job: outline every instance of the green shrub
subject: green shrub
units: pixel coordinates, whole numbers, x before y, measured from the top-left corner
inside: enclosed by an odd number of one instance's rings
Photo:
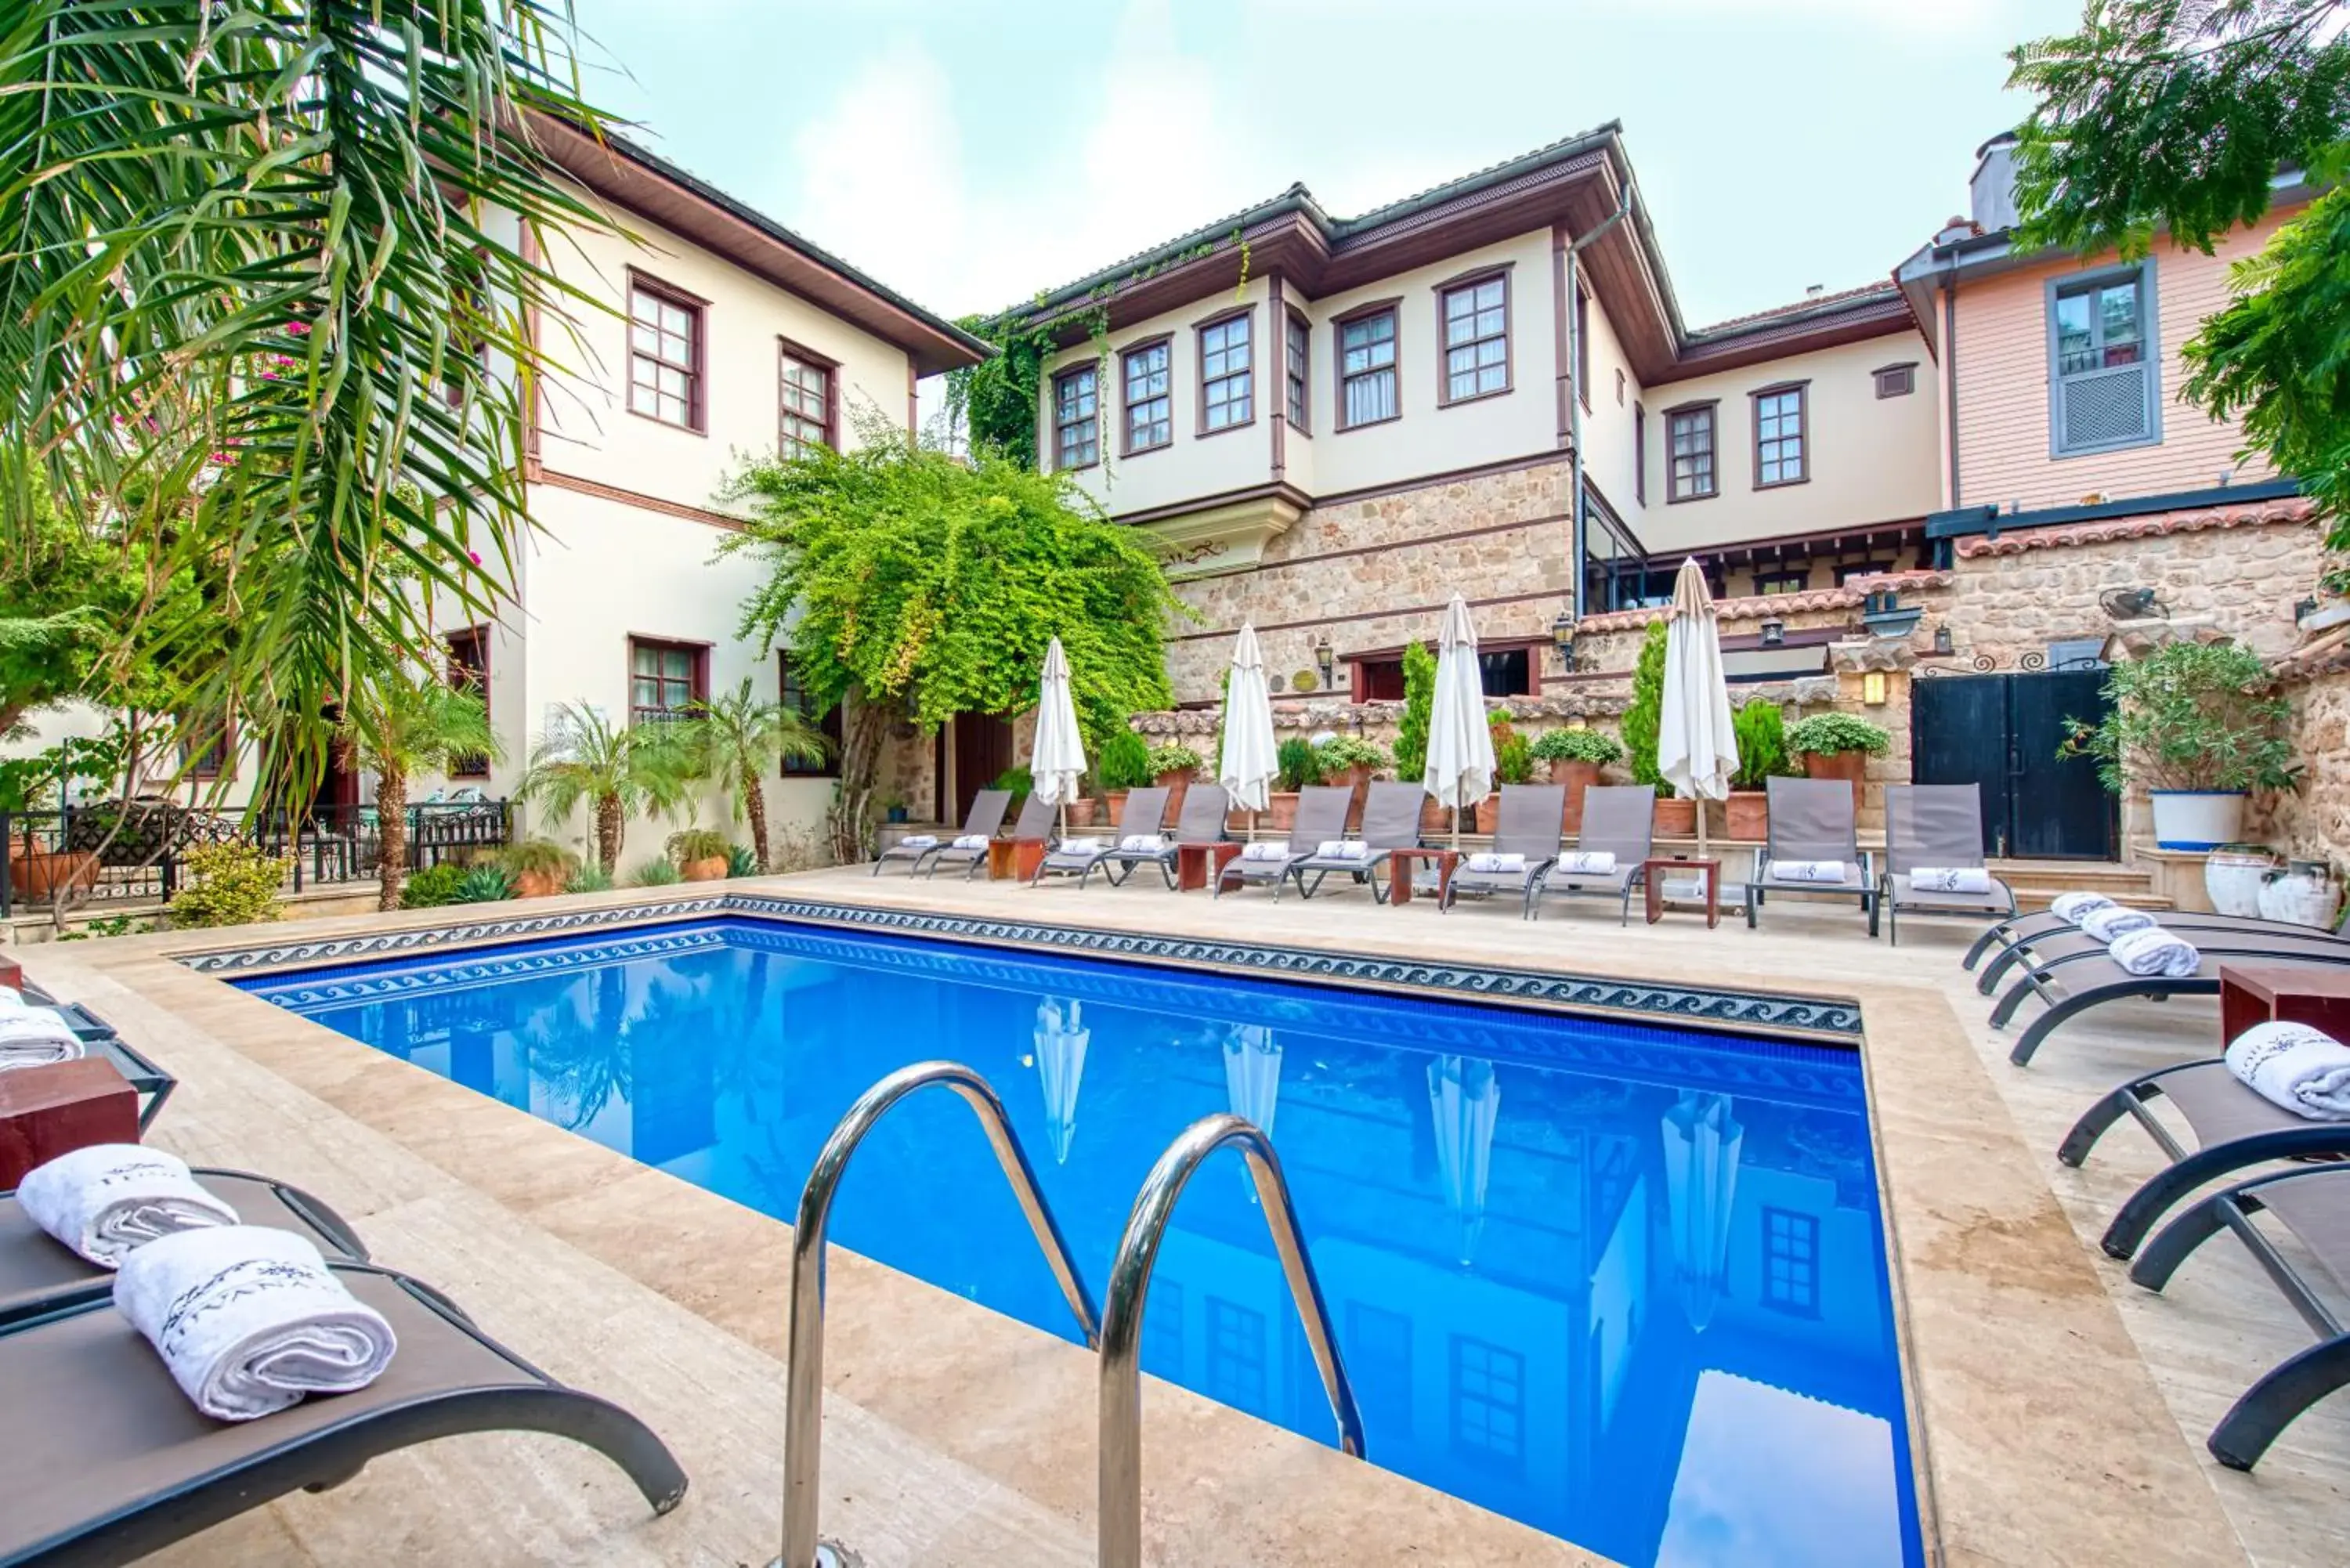
[[[574,871],[565,882],[563,891],[573,894],[608,891],[613,885],[609,872],[599,867],[584,867]]]
[[[1831,755],[1856,752],[1872,755],[1882,754],[1890,747],[1890,735],[1886,730],[1856,716],[1835,711],[1827,711],[1808,716],[1785,730],[1785,747],[1790,753]]]
[[[405,880],[401,897],[401,909],[411,909],[441,907],[459,901],[459,890],[466,874],[465,868],[444,861],[412,874]]]
[[[1733,731],[1740,763],[1731,779],[1732,788],[1750,791],[1762,790],[1770,777],[1785,775],[1793,771],[1787,748],[1783,711],[1777,703],[1758,697],[1739,707],[1733,717]]]
[[[1658,621],[1648,624],[1635,669],[1629,702],[1619,724],[1633,782],[1653,786],[1661,796],[1674,793],[1659,774],[1658,760],[1662,691],[1668,637],[1665,622]]]
[[[665,846],[667,859],[681,867],[696,861],[725,857],[733,846],[725,834],[715,829],[694,827],[681,830],[670,836]]]
[[[1319,750],[1303,736],[1293,736],[1279,742],[1276,749],[1277,790],[1294,792],[1324,783],[1324,772]]]
[[[2258,655],[2236,643],[2172,642],[2139,659],[2113,666],[2104,691],[2113,708],[2098,725],[2068,719],[2069,736],[2058,754],[2094,757],[2106,787],[2119,794],[2132,780],[2153,791],[2225,791],[2294,787],[2292,748],[2285,736],[2291,715],[2289,702],[2273,692],[2268,670]]]
[[[1424,643],[1413,642],[1404,647],[1401,662],[1405,694],[1404,709],[1399,720],[1394,751],[1394,765],[1397,777],[1409,783],[1423,779],[1438,665],[1436,658]]]
[[[191,880],[176,891],[168,907],[172,929],[186,929],[231,926],[276,920],[282,914],[276,895],[291,867],[290,859],[269,857],[255,846],[242,842],[194,846],[186,851],[181,862]]]
[[[534,876],[550,878],[559,883],[566,880],[578,868],[579,861],[577,855],[554,840],[543,837],[527,837],[505,847],[495,858],[513,877]]]
[[[1150,775],[1154,779],[1161,774],[1195,770],[1202,765],[1203,760],[1198,752],[1179,742],[1168,742],[1149,748],[1147,761]]]
[[[1620,760],[1624,754],[1624,747],[1611,736],[1590,729],[1560,728],[1545,731],[1532,742],[1531,753],[1534,758],[1547,761],[1587,762],[1606,765]]]
[[[457,903],[478,903],[502,901],[512,898],[515,894],[514,877],[503,867],[491,862],[472,867],[463,871],[452,901]]]
[[[646,864],[631,877],[633,886],[647,888],[674,885],[681,880],[681,874],[676,865],[669,859],[658,859]]]
[[[1149,764],[1150,749],[1141,737],[1129,729],[1118,728],[1103,742],[1094,766],[1094,781],[1102,791],[1129,790],[1149,785],[1155,780]]]
[[[1505,784],[1524,784],[1532,779],[1534,762],[1530,742],[1521,736],[1505,712],[1494,710],[1488,716],[1489,732],[1495,755],[1494,779],[1496,783]]]
[[[758,871],[756,856],[747,846],[733,845],[727,850],[728,877],[745,877],[756,875]]]
[[[992,781],[990,787],[1009,792],[1018,801],[1034,792],[1034,783],[1031,770],[1025,766],[1014,766],[1005,770]]]
[[[125,915],[89,919],[82,929],[60,932],[57,940],[78,940],[97,938],[108,938],[143,933],[153,929],[151,925]]]
[[[1392,765],[1390,754],[1382,747],[1354,735],[1337,735],[1315,746],[1324,776],[1329,778],[1343,771],[1357,767],[1383,770]]]

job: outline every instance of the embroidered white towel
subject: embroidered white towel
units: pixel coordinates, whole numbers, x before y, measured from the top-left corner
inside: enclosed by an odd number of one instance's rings
[[[0,1071],[77,1060],[85,1055],[86,1046],[54,1007],[20,1007],[13,1011],[0,1011]]]
[[[2284,1108],[2313,1119],[2350,1120],[2350,1048],[2313,1026],[2296,1023],[2271,1021],[2251,1025],[2228,1044],[2223,1057],[2230,1071],[2260,1095]]]
[[[1617,859],[1613,852],[1577,852],[1563,854],[1557,860],[1557,870],[1573,875],[1594,876],[1612,876],[1617,868]]]
[[[966,851],[978,851],[986,849],[990,842],[989,836],[984,835],[962,835],[953,839],[951,848]]]
[[[1912,868],[1908,876],[1912,891],[1960,895],[1990,895],[1991,878],[1987,869],[1981,867],[1920,867]]]
[[[1518,853],[1479,852],[1470,855],[1465,862],[1468,870],[1479,873],[1522,873],[1525,867],[1525,856]]]
[[[1769,875],[1776,880],[1831,884],[1842,884],[1847,879],[1847,865],[1840,860],[1791,860],[1774,859],[1769,862]]]
[[[899,847],[909,849],[927,849],[936,847],[939,842],[937,836],[927,834],[906,836],[898,841]]]
[[[2152,915],[2145,911],[2116,905],[2086,912],[2078,923],[2079,929],[2096,940],[2109,944],[2121,936],[2155,927],[2158,923]]]
[[[1097,856],[1106,852],[1106,841],[1099,836],[1075,836],[1062,839],[1058,846],[1058,852],[1070,854]]]
[[[1243,848],[1242,858],[1251,861],[1281,861],[1289,857],[1290,847],[1287,840],[1267,840],[1249,843]]]
[[[1357,861],[1367,859],[1370,852],[1367,845],[1359,841],[1345,840],[1325,840],[1318,845],[1316,854],[1320,858]]]
[[[124,1256],[158,1238],[184,1230],[238,1225],[238,1213],[196,1181],[186,1163],[167,1152],[133,1144],[101,1144],[71,1150],[26,1174],[16,1195],[26,1214],[41,1229],[86,1260],[108,1268],[119,1267]]]
[[[299,1235],[276,1228],[236,1226],[166,1236],[131,1253],[116,1278],[113,1303],[161,1354],[176,1382],[204,1414],[224,1421],[249,1420],[288,1407],[313,1393],[341,1393],[362,1388],[381,1374],[397,1348],[393,1332],[381,1315],[353,1296],[327,1268],[316,1246]]]
[[[2196,974],[2200,965],[2200,954],[2192,945],[2156,924],[2124,934],[2111,941],[2106,953],[2129,974],[2140,977],[2186,978]]]
[[[1119,840],[1119,850],[1129,853],[1154,854],[1161,852],[1166,847],[1164,838],[1159,833],[1127,835]]]
[[[2103,895],[2085,891],[2061,893],[2050,901],[2050,912],[2069,923],[2079,925],[2085,916],[2098,909],[2115,907],[2114,900]]]

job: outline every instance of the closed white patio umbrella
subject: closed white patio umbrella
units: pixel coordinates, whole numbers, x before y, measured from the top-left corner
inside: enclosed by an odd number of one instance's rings
[[[1462,1266],[1471,1266],[1482,1231],[1492,1140],[1501,1096],[1492,1063],[1481,1058],[1445,1054],[1429,1064],[1427,1071],[1440,1172],[1447,1202],[1459,1221],[1458,1258]]]
[[[1731,1096],[1694,1091],[1681,1096],[1661,1122],[1673,1271],[1684,1314],[1693,1331],[1701,1332],[1709,1325],[1722,1293],[1744,1127],[1733,1116]]]
[[[1706,857],[1706,802],[1725,799],[1739,762],[1712,597],[1695,556],[1684,560],[1677,577],[1669,621],[1658,739],[1658,771],[1679,794],[1698,800],[1699,857]]]
[[[1485,798],[1492,791],[1495,760],[1484,700],[1475,633],[1464,598],[1456,591],[1445,612],[1440,637],[1437,680],[1432,700],[1423,784],[1428,794],[1455,812],[1451,839],[1457,847],[1459,836],[1458,811]]]
[[[1258,639],[1252,625],[1244,623],[1236,639],[1223,701],[1222,749],[1217,778],[1236,805],[1253,814],[1265,810],[1277,765],[1269,688]]]
[[[1041,675],[1039,711],[1030,769],[1035,790],[1039,799],[1060,807],[1063,831],[1066,831],[1066,805],[1076,794],[1087,763],[1075,711],[1068,663],[1057,635],[1049,643]]]
[[[1090,1032],[1082,1023],[1081,1003],[1073,999],[1065,1002],[1048,996],[1039,1002],[1034,1036],[1036,1062],[1045,1106],[1047,1137],[1057,1162],[1066,1164],[1073,1143],[1076,1109]]]

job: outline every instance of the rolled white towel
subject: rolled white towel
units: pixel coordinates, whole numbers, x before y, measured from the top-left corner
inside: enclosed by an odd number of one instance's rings
[[[0,1071],[80,1059],[86,1053],[85,1044],[54,1007],[20,1007],[13,1011],[0,1011]]]
[[[1774,859],[1768,862],[1769,876],[1775,880],[1830,884],[1841,884],[1848,879],[1848,865],[1841,860],[1793,860]]]
[[[961,835],[952,841],[951,847],[964,851],[976,851],[984,850],[989,846],[990,839],[987,835]]]
[[[25,1011],[26,1004],[20,991],[13,987],[0,986],[0,1013]]]
[[[1367,860],[1370,852],[1369,846],[1361,841],[1343,840],[1326,840],[1317,845],[1316,856],[1321,858],[1356,861]]]
[[[395,1336],[384,1317],[359,1300],[328,1271],[314,1243],[291,1231],[267,1227],[234,1226],[165,1236],[131,1254],[117,1276],[114,1304],[156,1348],[177,1383],[204,1414],[224,1421],[250,1420],[288,1407],[313,1393],[343,1393],[364,1387],[382,1373],[396,1349]]]
[[[1578,851],[1562,855],[1557,861],[1557,869],[1572,875],[1595,876],[1613,875],[1617,868],[1617,859],[1613,852],[1584,852]]]
[[[928,849],[936,847],[940,842],[936,835],[922,834],[906,836],[898,840],[898,846],[906,849]]]
[[[1991,878],[1988,870],[1982,867],[1920,867],[1912,868],[1908,876],[1912,891],[1960,895],[1990,895]]]
[[[2198,973],[2201,955],[2191,944],[2156,924],[2121,935],[2108,945],[2107,954],[2128,973],[2139,977],[2187,978]]]
[[[100,1144],[71,1150],[26,1174],[16,1194],[27,1217],[48,1234],[88,1261],[108,1268],[118,1268],[126,1255],[161,1237],[186,1230],[238,1225],[237,1211],[201,1186],[184,1161],[164,1151],[133,1144]]]
[[[1705,877],[1701,875],[1689,879],[1666,878],[1662,882],[1660,897],[1667,901],[1679,903],[1703,903],[1708,896]]]
[[[2096,940],[2110,944],[2119,937],[2157,926],[2158,922],[2152,915],[2145,911],[2116,905],[2086,912],[2078,922],[2078,929]]]
[[[1287,840],[1267,840],[1249,843],[1242,850],[1242,858],[1250,861],[1280,861],[1289,858],[1290,847]]]
[[[2284,1108],[2312,1119],[2350,1120],[2350,1048],[2314,1026],[2271,1020],[2251,1026],[2228,1044],[2223,1057],[2230,1071],[2260,1095]]]
[[[1466,861],[1467,870],[1479,873],[1522,873],[1525,868],[1526,861],[1523,854],[1514,853],[1480,852],[1470,855]]]
[[[1076,836],[1061,839],[1057,852],[1076,855],[1097,856],[1107,852],[1107,841],[1097,836]]]
[[[1139,854],[1159,854],[1167,846],[1163,836],[1156,833],[1127,835],[1119,840],[1118,847],[1122,852]]]
[[[2099,909],[2116,907],[2113,899],[2103,895],[2085,891],[2060,893],[2049,904],[2050,912],[2069,923],[2079,925],[2085,915]]]

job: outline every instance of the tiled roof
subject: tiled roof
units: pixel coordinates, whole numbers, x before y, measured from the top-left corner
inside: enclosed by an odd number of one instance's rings
[[[1964,558],[2019,555],[2033,550],[2071,547],[2188,532],[2303,524],[2312,520],[2315,512],[2310,501],[2297,495],[2237,505],[2219,505],[2074,524],[2032,528],[1960,538],[1955,553]]]
[[[1816,310],[1831,310],[1843,305],[1878,296],[1890,299],[1898,296],[1898,287],[1887,279],[1841,290],[1820,294],[1760,311],[1739,316],[1690,330],[1690,337],[1699,337],[1711,334],[1745,329],[1781,317],[1795,316]]]
[[[1788,594],[1745,596],[1715,600],[1715,609],[1719,619],[1758,619],[1771,616],[1861,607],[1871,589],[1931,589],[1950,587],[1951,574],[1927,568],[1856,576],[1840,587]],[[1669,606],[1606,612],[1581,619],[1578,633],[1638,628],[1670,617]]]

